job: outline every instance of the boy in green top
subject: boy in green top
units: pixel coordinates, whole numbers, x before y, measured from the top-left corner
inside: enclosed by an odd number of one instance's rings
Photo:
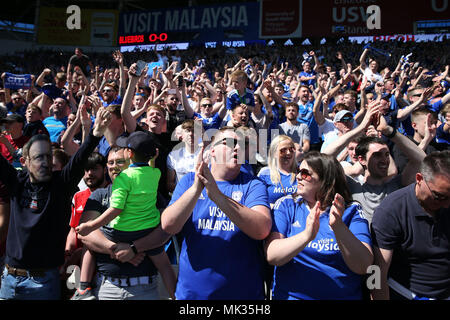
[[[153,231],[160,224],[160,213],[156,206],[158,184],[161,174],[160,169],[149,166],[149,162],[157,156],[156,147],[152,138],[147,132],[135,131],[128,137],[119,137],[116,142],[117,146],[127,148],[131,162],[130,166],[122,172],[114,179],[110,201],[110,207],[96,219],[88,221],[79,225],[75,230],[84,237],[94,230],[106,225],[114,230],[109,234],[112,241],[123,242],[131,242]],[[166,255],[165,251],[155,253],[152,249],[148,254],[153,263],[160,273],[169,293],[174,298],[173,294],[176,282],[176,278],[168,259],[163,259],[162,255]],[[93,254],[86,250],[82,260],[81,281],[90,282],[95,270],[95,262]],[[82,279],[86,277],[90,279]]]

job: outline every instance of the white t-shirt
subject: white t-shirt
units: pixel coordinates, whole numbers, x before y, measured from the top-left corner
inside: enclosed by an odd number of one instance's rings
[[[371,69],[368,67],[364,70],[364,74],[368,80],[369,81],[373,82],[371,83],[381,82],[383,81],[383,77],[378,73],[373,73]]]
[[[167,165],[168,169],[173,169],[176,173],[176,184],[180,181],[183,176],[189,172],[195,172],[195,165],[197,156],[201,148],[197,148],[197,150],[192,153],[187,152],[186,148],[184,146],[179,148],[174,148],[169,154],[167,158]]]

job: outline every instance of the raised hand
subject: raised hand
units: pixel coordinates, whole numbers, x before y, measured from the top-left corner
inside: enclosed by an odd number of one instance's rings
[[[329,224],[332,228],[336,226],[341,223],[342,223],[342,218],[345,208],[345,201],[343,197],[338,193],[336,193],[335,197],[332,203],[332,205],[330,209],[329,220]]]
[[[108,127],[112,120],[112,118],[110,112],[105,109],[107,108],[100,108],[97,113],[93,129],[93,135],[97,137],[102,137],[105,131]]]
[[[317,201],[313,208],[311,210],[307,218],[305,230],[302,232],[306,232],[309,241],[310,241],[314,240],[318,232],[320,225],[320,220],[319,220],[321,212],[320,208],[321,206],[320,201]]]

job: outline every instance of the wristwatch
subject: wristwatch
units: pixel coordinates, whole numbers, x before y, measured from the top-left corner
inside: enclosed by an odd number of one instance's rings
[[[130,248],[133,250],[134,254],[138,254],[138,251],[133,242],[130,243]]]

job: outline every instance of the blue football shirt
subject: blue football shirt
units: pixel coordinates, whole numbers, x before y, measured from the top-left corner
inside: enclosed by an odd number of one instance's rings
[[[352,272],[347,266],[342,256],[333,231],[329,225],[329,207],[320,217],[320,226],[317,236],[298,254],[290,261],[282,266],[276,266],[274,273],[273,293],[274,299],[318,299],[322,300],[355,299],[362,299],[361,282],[361,276]],[[274,206],[272,232],[278,232],[289,238],[305,230],[307,218],[310,212],[306,202],[300,197],[296,199],[289,195],[278,200]],[[359,204],[353,202],[345,210],[342,219],[352,233],[361,241],[371,245],[371,239],[367,220],[362,215],[362,210]]]
[[[183,300],[259,299],[263,299],[263,269],[262,242],[252,239],[240,230],[213,201],[209,199],[205,189],[204,189],[190,217],[185,224],[181,232],[183,238],[180,256],[178,281],[175,295],[177,299]],[[262,181],[241,171],[237,178],[232,181],[218,181],[217,184],[222,193],[240,203],[250,208],[259,205],[269,207],[266,187]],[[183,177],[175,188],[170,205],[180,198],[183,193],[192,186],[194,179],[194,173],[190,172]]]

